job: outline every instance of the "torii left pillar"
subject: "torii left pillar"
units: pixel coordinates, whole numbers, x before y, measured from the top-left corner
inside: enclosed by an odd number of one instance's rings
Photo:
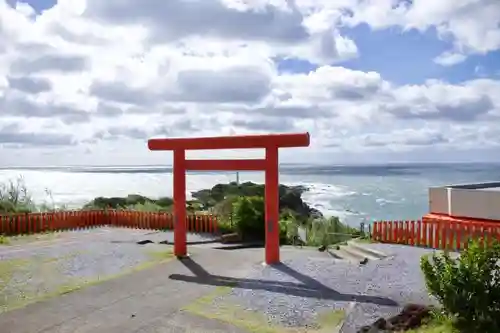
[[[302,147],[307,147],[310,143],[309,133],[297,133],[293,134],[278,134],[216,137],[194,138],[152,139],[148,141],[149,150],[169,150],[173,152],[174,234],[174,254],[179,258],[185,257],[187,253],[186,205],[186,171],[265,171],[265,213],[266,233],[265,264],[274,264],[280,262],[279,243],[279,185],[278,154],[279,148]],[[265,159],[234,160],[186,160],[186,150],[235,149],[265,149]]]

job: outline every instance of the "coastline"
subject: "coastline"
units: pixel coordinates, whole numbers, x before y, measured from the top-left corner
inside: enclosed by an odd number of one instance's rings
[[[97,197],[78,209],[74,210],[67,207],[58,207],[53,200],[48,203],[38,204],[33,201],[23,180],[19,178],[16,182],[12,181],[0,187],[0,218],[3,214],[1,232],[11,235],[69,228],[115,224],[106,212],[116,212],[116,218],[128,220],[125,226],[130,227],[160,229],[172,225],[173,198],[169,197],[152,198],[136,194],[130,194],[124,197]],[[209,230],[218,230],[231,234],[238,234],[242,240],[263,240],[265,233],[265,185],[251,182],[238,183],[232,182],[225,184],[217,184],[212,187],[190,193],[192,198],[186,202],[186,212],[188,216],[198,214],[215,216],[217,225],[208,227]],[[344,223],[337,217],[326,217],[318,210],[308,205],[302,198],[302,194],[309,190],[304,186],[290,186],[279,184],[280,237],[283,244],[290,244],[296,241],[300,229],[307,230],[306,239],[300,239],[305,244],[314,246],[329,245],[338,242],[345,237],[341,235],[364,233],[364,229],[354,228]],[[160,219],[164,222],[152,225],[150,219]],[[46,218],[35,213],[47,213]],[[52,199],[51,193],[47,190],[47,195]],[[129,219],[125,214],[132,214]],[[50,225],[45,223],[47,217]],[[66,214],[77,215],[72,217]]]
[[[442,183],[454,183],[464,179],[476,180],[490,179],[492,170],[477,167],[473,170],[450,166],[442,166],[443,170],[427,167],[407,165],[399,168],[379,166],[375,167],[327,166],[295,166],[289,170],[284,167],[280,174],[280,183],[294,185],[302,184],[310,187],[310,191],[304,193],[303,198],[309,205],[320,210],[326,216],[337,216],[347,223],[355,225],[362,221],[369,222],[376,220],[418,219],[428,211],[427,187]],[[50,201],[45,192],[46,187],[51,189],[56,206],[78,208],[98,196],[124,196],[135,193],[151,197],[172,196],[172,175],[168,173],[143,173],[141,168],[129,166],[130,172],[121,173],[111,167],[101,172],[87,173],[85,168],[70,173],[59,168],[49,172],[45,170],[0,170],[0,183],[8,179],[14,179],[22,175],[37,202]],[[235,179],[235,173],[188,173],[187,178],[187,188],[189,192],[211,187],[218,183],[226,183]],[[250,173],[240,173],[240,179],[260,183],[264,181],[263,173]]]

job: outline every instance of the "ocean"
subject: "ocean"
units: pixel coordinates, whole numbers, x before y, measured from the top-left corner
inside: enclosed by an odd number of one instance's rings
[[[327,216],[339,216],[341,220],[356,227],[362,221],[417,219],[428,212],[428,187],[441,185],[500,180],[500,164],[400,164],[396,165],[359,165],[355,166],[280,165],[280,182],[289,185],[306,185],[310,190],[302,196],[306,202],[323,212]],[[128,194],[135,193],[151,197],[172,196],[172,175],[170,167],[160,166],[109,166],[105,167],[49,167],[27,168],[0,168],[0,183],[22,177],[36,203],[48,202],[69,207],[78,207],[98,196],[124,196]],[[190,192],[211,187],[218,183],[226,183],[236,180],[236,172],[206,173],[188,173],[187,182],[188,198]],[[240,182],[250,181],[264,183],[264,172],[239,172]]]

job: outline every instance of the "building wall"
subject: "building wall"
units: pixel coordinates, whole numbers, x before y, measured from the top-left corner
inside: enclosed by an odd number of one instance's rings
[[[429,212],[437,214],[449,214],[448,201],[448,191],[446,187],[434,187],[429,189]]]
[[[429,189],[429,207],[430,213],[440,214],[444,214],[457,217],[467,217],[481,219],[497,220],[500,221],[500,191],[491,191],[476,189],[464,188],[464,186],[458,187],[438,187]]]

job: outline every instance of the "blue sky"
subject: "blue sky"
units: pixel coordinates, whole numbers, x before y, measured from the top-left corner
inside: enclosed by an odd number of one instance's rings
[[[39,13],[46,9],[48,9],[54,6],[57,2],[57,0],[31,0],[21,1],[11,0],[7,0],[8,3],[9,1],[11,5],[15,4],[17,2],[23,3],[27,3]]]
[[[26,17],[26,11],[14,11],[15,0],[0,0],[0,9],[8,29],[0,30],[0,38],[8,47],[0,59],[0,109],[0,154],[13,159],[11,163],[41,161],[45,164],[84,164],[90,159],[96,164],[163,163],[162,157],[149,153],[144,142],[152,136],[204,136],[286,132],[310,132],[312,140],[309,149],[283,154],[284,162],[306,161],[338,164],[388,161],[433,162],[482,160],[500,161],[500,50],[500,1],[478,0],[446,1],[437,6],[435,0],[414,0],[405,10],[396,10],[388,1],[345,0],[341,5],[331,0],[297,1],[293,11],[275,5],[262,8],[235,9],[231,0],[150,0],[146,2],[135,0],[85,0],[85,11],[72,11],[73,0],[23,0],[35,9],[38,17]],[[435,62],[449,52],[457,54],[463,61]],[[257,2],[248,2],[247,6],[257,6]]]
[[[362,24],[353,28],[341,28],[342,34],[354,40],[359,50],[360,55],[358,58],[342,62],[341,65],[351,69],[365,71],[375,71],[379,73],[386,79],[397,84],[420,84],[429,79],[438,79],[453,83],[458,83],[476,77],[500,77],[500,50],[481,55],[470,56],[462,63],[448,67],[441,66],[433,62],[434,58],[452,47],[452,42],[440,40],[437,35],[435,28],[430,28],[422,33],[416,30],[404,31],[399,28],[373,30],[366,24]],[[318,67],[306,61],[293,59],[282,60],[277,63],[279,69],[286,72],[308,72]],[[26,0],[18,2],[24,2],[29,4],[39,13],[54,6],[58,0]],[[10,0],[12,4],[17,0]]]
[[[500,78],[500,51],[490,52],[486,54],[469,56],[465,61],[456,65],[447,67],[435,63],[433,59],[452,47],[452,42],[440,40],[434,28],[429,29],[423,33],[414,29],[409,31],[396,28],[372,30],[366,23],[353,28],[341,28],[342,33],[355,41],[360,54],[357,58],[341,62],[340,65],[354,70],[378,72],[386,79],[397,84],[420,84],[430,79],[437,79],[452,83],[459,83],[472,78],[481,77]],[[279,69],[285,72],[308,72],[314,70],[319,67],[304,60],[288,59],[278,62]]]
[[[367,24],[362,24],[352,28],[345,27],[340,30],[342,34],[354,40],[359,50],[360,56],[356,58],[341,63],[342,66],[355,70],[368,71],[375,71],[379,73],[386,79],[397,84],[420,84],[429,79],[438,79],[453,83],[459,83],[475,77],[485,77],[496,78],[500,77],[500,49],[486,54],[469,56],[464,62],[453,66],[447,67],[434,63],[433,59],[453,46],[452,41],[439,39],[435,28],[431,27],[423,33],[414,29],[407,31],[397,28],[393,28],[374,30]],[[277,60],[277,65],[280,70],[286,72],[308,72],[318,67],[306,61],[292,58],[285,60]],[[28,3],[39,13],[54,6],[58,0],[24,0],[19,2]],[[8,0],[13,4],[17,0]]]
[[[479,65],[487,76],[492,76],[500,71],[500,51],[492,52],[485,55],[475,55],[470,57],[462,63],[453,66],[447,67],[434,63],[433,59],[452,47],[452,42],[440,40],[437,36],[436,31],[433,27],[422,33],[414,29],[409,31],[403,31],[398,28],[394,28],[374,31],[364,24],[351,29],[345,30],[345,34],[355,40],[360,52],[361,57],[342,63],[343,66],[358,70],[367,71],[373,70],[381,73],[383,77],[390,81],[401,84],[420,84],[429,79],[435,79],[444,80],[451,83],[457,83],[477,76],[475,70]]]

